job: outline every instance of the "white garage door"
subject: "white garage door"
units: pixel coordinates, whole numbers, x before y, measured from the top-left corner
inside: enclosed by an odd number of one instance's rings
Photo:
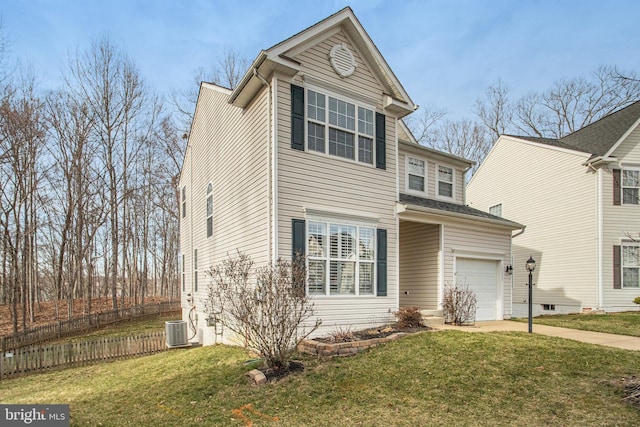
[[[476,293],[477,301],[476,321],[496,320],[497,316],[497,261],[466,258],[456,258],[456,284],[466,285]]]

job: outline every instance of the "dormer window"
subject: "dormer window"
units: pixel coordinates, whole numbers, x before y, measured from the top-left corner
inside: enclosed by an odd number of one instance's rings
[[[453,191],[453,181],[454,183],[453,175],[454,173],[452,168],[440,165],[439,164],[437,171],[437,186],[438,196],[444,198],[453,198],[454,194]]]
[[[407,168],[407,189],[411,192],[417,192],[424,193],[426,190],[426,163],[424,160],[408,156],[406,168]]]

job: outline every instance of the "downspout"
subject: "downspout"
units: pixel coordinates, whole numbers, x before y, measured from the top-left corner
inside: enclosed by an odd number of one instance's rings
[[[525,231],[526,229],[526,225],[520,229],[520,231],[513,235],[512,234],[512,238],[510,246],[510,259],[512,268],[514,263],[513,250],[513,239],[518,236],[522,235]],[[511,290],[510,307],[510,311],[512,317],[513,315],[513,298],[514,280],[514,276],[513,269],[512,269],[511,274]]]
[[[272,117],[271,113],[272,95],[272,88],[269,82],[261,75],[256,66],[253,69],[253,75],[260,80],[267,89],[268,94],[267,113],[268,118],[267,123],[267,160],[268,168],[267,172],[268,188],[268,207],[267,211],[268,223],[267,227],[268,241],[268,252],[267,257],[269,262],[271,263],[275,262],[274,257],[275,252],[273,247],[273,210],[274,206],[273,189],[273,160],[271,144],[272,140],[271,136],[272,132]]]
[[[597,226],[597,247],[596,251],[597,257],[597,290],[598,288],[597,297],[597,309],[604,309],[604,291],[603,268],[603,208],[603,168],[598,168],[596,172],[598,176],[596,180],[597,184],[596,202],[597,208],[596,216]]]

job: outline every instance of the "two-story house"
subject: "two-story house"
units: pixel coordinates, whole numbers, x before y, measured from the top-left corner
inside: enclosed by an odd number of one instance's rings
[[[640,209],[639,201],[640,179],[640,102],[636,102],[560,139],[549,139],[503,135],[497,141],[492,150],[469,182],[467,192],[470,205],[527,224],[526,232],[513,239],[514,267],[513,316],[525,316],[528,309],[527,272],[523,266],[530,255],[538,263],[534,272],[533,308],[536,315],[594,310],[618,311],[639,309],[632,300],[640,295],[639,255]]]
[[[344,9],[259,54],[234,91],[207,83],[202,83],[180,178],[181,212],[181,258],[183,318],[193,325],[200,341],[207,345],[222,339],[208,323],[204,305],[209,280],[204,271],[238,250],[250,255],[258,266],[301,252],[306,256],[308,274],[305,287],[323,324],[317,334],[327,333],[338,327],[364,328],[389,322],[400,305],[420,306],[426,313],[439,314],[445,285],[457,283],[470,285],[479,295],[477,320],[510,317],[511,280],[505,272],[511,256],[511,232],[522,225],[472,209],[464,205],[464,176],[472,162],[418,145],[400,120],[417,108],[349,7]]]

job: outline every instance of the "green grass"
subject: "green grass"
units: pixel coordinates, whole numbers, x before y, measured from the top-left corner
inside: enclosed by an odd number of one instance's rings
[[[276,383],[257,386],[249,384],[245,374],[257,365],[243,363],[251,357],[241,349],[223,346],[171,351],[147,357],[3,381],[0,388],[0,403],[70,403],[72,425],[135,426],[185,426],[198,425],[245,426],[251,420],[254,426],[319,426],[514,425],[519,426],[542,425],[640,425],[640,411],[623,400],[619,379],[640,373],[640,353],[597,346],[557,338],[519,333],[472,334],[459,331],[442,331],[412,335],[352,357],[322,360],[302,355],[307,371]]]
[[[598,314],[584,314],[554,315],[535,317],[532,321],[536,324],[561,327],[607,333],[640,337],[640,312],[622,312],[618,313]],[[520,321],[527,321],[527,319],[513,319]]]

